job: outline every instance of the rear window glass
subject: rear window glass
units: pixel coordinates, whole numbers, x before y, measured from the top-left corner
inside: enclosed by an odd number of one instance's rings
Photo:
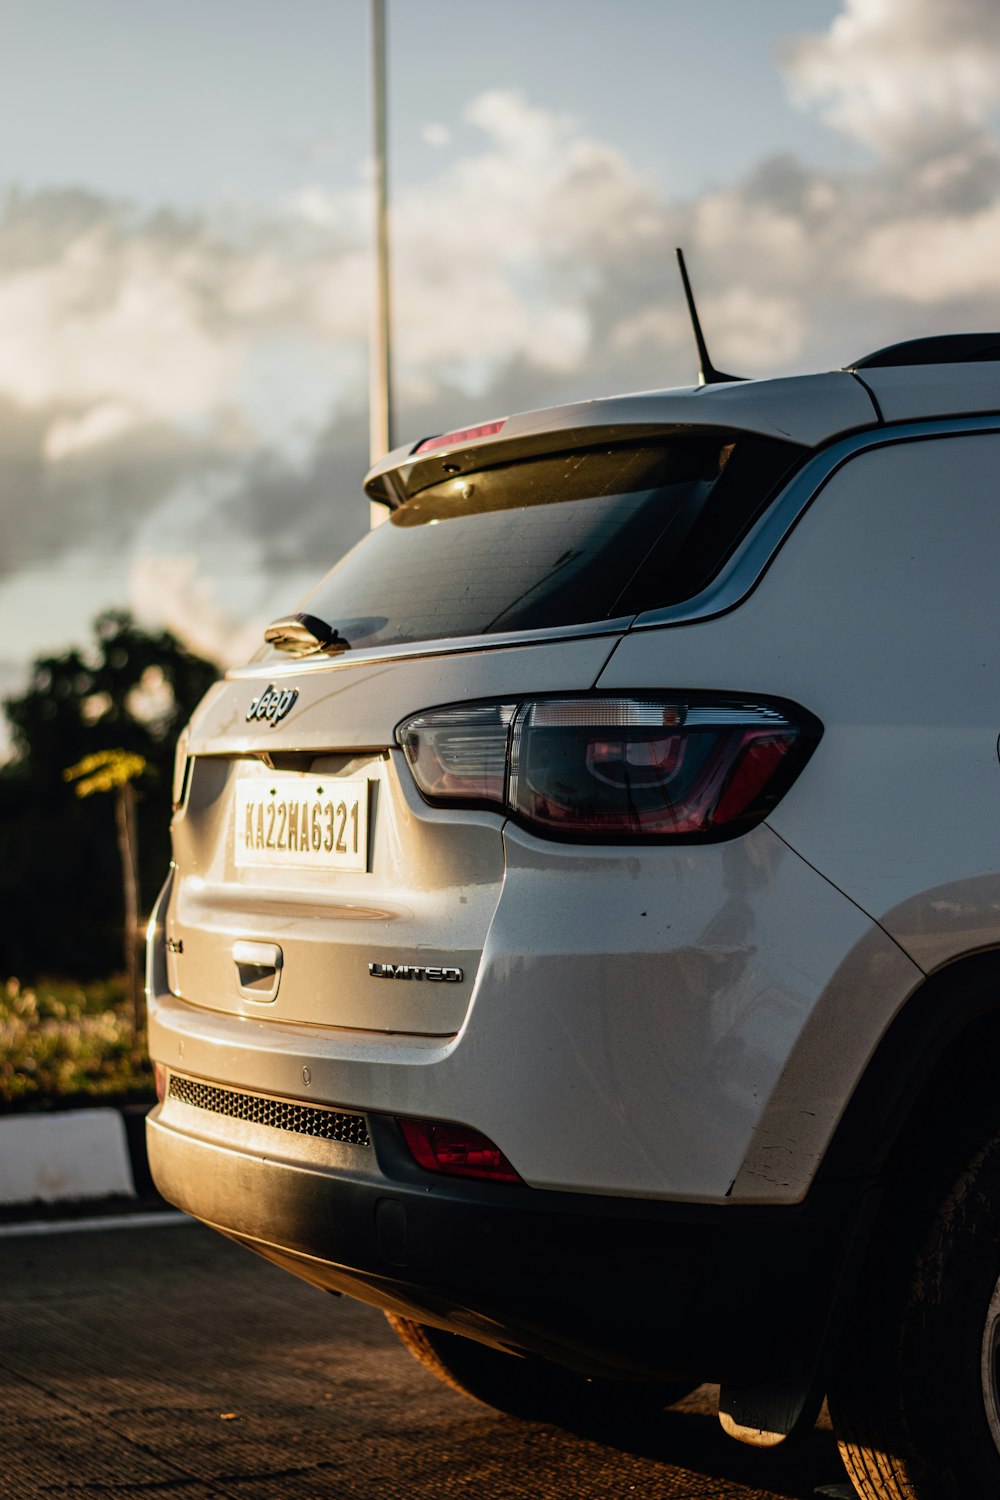
[[[447,479],[417,493],[342,558],[298,608],[323,619],[355,648],[371,648],[426,640],[592,623],[674,603],[699,591],[711,577],[802,449],[765,439],[717,434],[656,443],[607,446],[514,462]]]

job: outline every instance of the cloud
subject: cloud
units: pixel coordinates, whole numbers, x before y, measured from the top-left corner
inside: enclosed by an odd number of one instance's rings
[[[619,152],[514,92],[494,90],[469,103],[464,122],[479,134],[476,148],[442,157],[439,172],[416,189],[396,186],[393,202],[395,352],[400,441],[511,411],[609,392],[691,382],[696,360],[672,253],[684,244],[713,356],[719,366],[754,376],[836,366],[899,337],[993,324],[1000,222],[1000,149],[991,124],[1000,78],[1000,12],[969,0],[937,10],[924,0],[848,0],[829,30],[790,46],[785,67],[799,99],[878,154],[868,166],[841,173],[815,170],[788,153],[691,201],[669,200]],[[338,192],[308,180],[270,212],[142,213],[130,204],[79,191],[13,192],[0,205],[0,423],[0,594],[37,598],[50,577],[46,630],[65,617],[59,580],[86,570],[124,590],[145,619],[166,621],[193,645],[229,662],[246,655],[269,617],[294,603],[319,571],[365,531],[369,203],[364,186]]]
[[[53,238],[41,263],[12,267],[0,280],[0,390],[27,407],[38,408],[68,402],[82,407],[121,396],[126,370],[129,397],[138,421],[144,415],[189,422],[210,406],[228,377],[231,357],[225,340],[212,337],[199,312],[198,294],[212,268],[209,255],[189,236],[179,245],[174,234],[130,231],[120,211],[95,203],[90,222],[66,233],[58,219],[62,205],[43,194],[31,206],[39,236],[49,221]],[[22,199],[5,216],[0,233],[0,253],[11,229],[31,211]]]
[[[826,121],[893,161],[919,158],[949,150],[981,132],[1000,100],[1000,9],[993,0],[848,0],[825,34],[799,39],[786,48],[786,65],[797,98],[806,106],[818,104]]]
[[[211,468],[198,466],[167,491],[147,513],[132,542],[129,584],[130,603],[140,619],[160,621],[212,659],[226,665],[247,660],[260,643],[263,626],[279,613],[288,611],[316,581],[319,573],[358,541],[368,528],[368,503],[359,482],[366,466],[366,424],[357,412],[334,422],[320,437],[305,464],[293,465],[275,452],[257,451]]]
[[[335,194],[309,181],[270,215],[143,213],[130,204],[79,191],[9,192],[0,210],[0,520],[13,543],[0,558],[0,570],[57,574],[61,557],[109,577],[130,576],[133,603],[149,618],[158,612],[194,644],[227,660],[242,651],[241,622],[270,607],[272,593],[287,607],[315,574],[318,558],[332,560],[362,534],[368,515],[360,484],[365,468],[368,202],[363,188]],[[535,108],[516,95],[493,92],[472,103],[467,116],[481,133],[482,149],[453,161],[420,192],[399,193],[395,206],[395,294],[400,433],[439,430],[481,400],[526,405],[556,398],[593,369],[592,299],[623,236],[655,212],[655,199],[620,156],[581,135],[572,122]]]
[[[260,577],[249,579],[245,573],[240,581],[241,593],[238,601],[226,600],[224,581],[199,575],[199,555],[178,553],[166,556],[151,552],[137,552],[129,578],[129,605],[139,622],[152,628],[164,626],[223,667],[249,660],[261,643],[261,631],[254,618],[254,605],[263,603]]]
[[[94,405],[77,415],[56,418],[48,429],[44,444],[44,455],[48,461],[57,462],[71,454],[102,444],[128,431],[134,424],[133,414],[128,405],[122,402],[112,400]]]
[[[436,148],[442,148],[450,144],[452,138],[450,130],[444,125],[439,122],[428,122],[421,129],[421,137],[428,144]]]
[[[857,259],[858,271],[879,294],[898,297],[901,293],[910,301],[929,308],[955,298],[959,288],[964,299],[996,303],[1000,288],[1000,256],[996,253],[1000,238],[1000,201],[973,215],[904,219],[875,229]]]

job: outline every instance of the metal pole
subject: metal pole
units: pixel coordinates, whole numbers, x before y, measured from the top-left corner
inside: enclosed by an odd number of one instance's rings
[[[370,371],[369,407],[370,460],[373,465],[393,447],[392,418],[387,143],[386,116],[386,0],[369,0],[369,9],[372,55],[372,115],[374,146],[374,277],[369,349]],[[380,520],[385,516],[384,507],[374,506]]]

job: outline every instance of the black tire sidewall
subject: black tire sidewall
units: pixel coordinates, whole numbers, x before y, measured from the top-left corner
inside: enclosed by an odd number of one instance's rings
[[[990,1431],[983,1389],[981,1359],[987,1312],[1000,1275],[1000,1137],[994,1137],[967,1165],[944,1200],[920,1246],[899,1328],[898,1365],[902,1409],[920,1465],[933,1479],[950,1483],[957,1497],[1000,1495],[1000,1453]]]
[[[846,1331],[839,1368],[830,1390],[831,1413],[847,1469],[861,1495],[906,1500],[981,1500],[1000,1495],[1000,1456],[987,1419],[981,1371],[982,1346],[988,1310],[1000,1273],[1000,1137],[985,1129],[965,1151],[918,1154],[908,1162],[907,1182],[896,1182],[877,1227],[872,1254]]]
[[[588,1431],[648,1422],[670,1404],[688,1394],[696,1386],[679,1383],[620,1383],[586,1378],[540,1358],[521,1357],[397,1315],[386,1314],[391,1326],[410,1353],[440,1380],[481,1403],[514,1416]]]

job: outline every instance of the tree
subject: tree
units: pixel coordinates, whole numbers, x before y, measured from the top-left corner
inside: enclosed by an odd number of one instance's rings
[[[78,799],[63,779],[63,771],[90,756],[114,751],[141,757],[147,765],[140,783],[135,783],[135,824],[139,844],[137,909],[148,910],[167,869],[172,759],[176,737],[216,674],[214,666],[186,650],[170,632],[146,632],[126,612],[114,611],[97,617],[92,645],[35,660],[27,691],[3,704],[14,735],[15,757],[0,773],[0,908],[6,915],[0,930],[0,974],[18,974],[23,980],[54,972],[82,978],[105,975],[118,965],[124,909],[117,833],[103,798]]]
[[[119,749],[94,753],[63,771],[63,780],[77,783],[75,789],[77,797],[87,797],[97,793],[114,791],[119,855],[121,863],[124,916],[124,954],[127,985],[135,1035],[139,1036],[145,1026],[139,958],[139,893],[135,782],[147,770],[144,757]]]
[[[34,662],[28,690],[22,696],[9,699],[3,704],[13,730],[16,753],[15,770],[49,782],[65,765],[99,749],[121,748],[146,755],[152,767],[165,770],[180,729],[218,672],[209,663],[187,651],[170,632],[149,633],[137,627],[127,611],[108,611],[98,616],[94,624],[95,642],[91,651],[74,649],[61,656],[40,657]]]

